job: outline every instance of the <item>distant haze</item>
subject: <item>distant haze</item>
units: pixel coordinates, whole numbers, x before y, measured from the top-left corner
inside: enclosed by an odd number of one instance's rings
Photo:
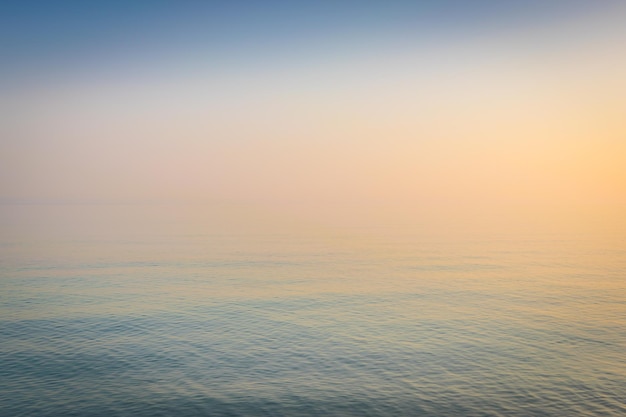
[[[67,1],[42,12],[16,6],[7,13],[12,23],[2,30],[6,60],[0,81],[0,200],[4,203],[171,203],[234,204],[323,224],[340,225],[384,225],[524,223],[586,223],[591,227],[623,227],[626,197],[626,9],[610,2],[593,2],[593,6],[570,2],[528,2],[526,7],[505,8],[494,2],[476,2],[473,9],[463,2],[443,1],[439,6],[415,7],[401,1],[378,7],[340,6],[332,2],[299,7],[270,2],[263,8],[244,3],[238,8],[210,3],[198,9],[151,7],[140,2],[131,11],[116,3],[93,10]]]

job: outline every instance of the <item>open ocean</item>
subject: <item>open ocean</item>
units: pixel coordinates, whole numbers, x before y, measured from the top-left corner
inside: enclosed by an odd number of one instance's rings
[[[132,227],[133,221],[119,217],[76,216],[61,207],[44,219],[37,215],[38,206],[3,207],[4,227],[0,244],[0,416],[473,416],[626,416],[626,239],[589,234],[524,233],[423,235],[417,232],[323,231],[265,227],[176,227],[176,221],[144,220],[150,227]],[[71,209],[89,213],[91,206]]]

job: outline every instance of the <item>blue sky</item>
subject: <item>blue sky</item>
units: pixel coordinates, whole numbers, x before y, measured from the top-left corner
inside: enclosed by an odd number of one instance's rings
[[[216,59],[252,55],[262,58],[264,54],[289,54],[291,50],[328,47],[337,41],[367,47],[368,42],[380,41],[395,42],[423,38],[461,37],[516,26],[527,26],[580,14],[589,9],[606,7],[610,2],[550,1],[500,1],[490,0],[468,1],[454,0],[432,1],[306,1],[302,2],[276,1],[105,1],[25,1],[3,2],[0,7],[0,30],[2,61],[1,68],[5,81],[11,76],[52,72],[78,71],[82,68],[147,65],[181,56],[215,55]]]

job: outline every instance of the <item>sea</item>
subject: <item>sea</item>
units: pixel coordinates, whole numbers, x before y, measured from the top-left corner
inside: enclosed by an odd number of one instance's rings
[[[181,210],[160,207],[157,215],[152,208],[87,204],[42,206],[36,203],[3,205],[0,239],[0,415],[4,417],[144,416],[626,416],[626,235],[618,233],[516,231],[474,232],[395,229],[335,228],[246,214],[229,208]]]

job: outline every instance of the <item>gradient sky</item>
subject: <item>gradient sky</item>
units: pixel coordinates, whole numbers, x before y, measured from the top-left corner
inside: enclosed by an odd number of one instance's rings
[[[239,201],[306,217],[342,222],[428,218],[525,217],[566,218],[618,222],[626,208],[626,7],[611,1],[443,1],[190,2],[142,1],[129,2],[29,1],[3,2],[0,8],[0,200],[4,202],[52,202]]]

